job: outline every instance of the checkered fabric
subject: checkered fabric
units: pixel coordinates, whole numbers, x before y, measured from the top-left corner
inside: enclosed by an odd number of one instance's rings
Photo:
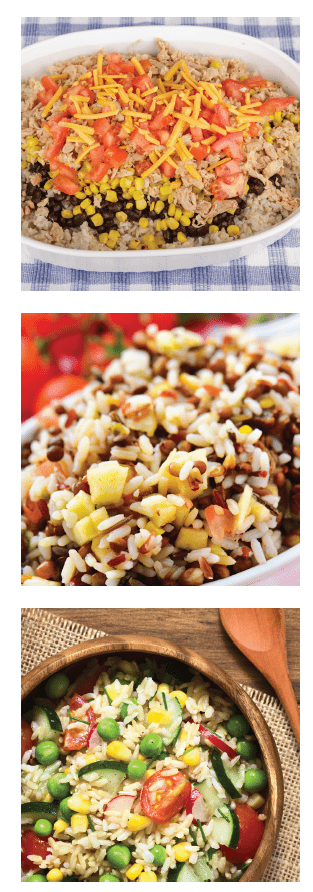
[[[295,225],[286,236],[267,248],[262,247],[250,256],[231,261],[225,266],[211,266],[201,268],[139,273],[96,273],[58,267],[31,259],[27,251],[22,251],[22,290],[33,291],[67,290],[72,291],[139,291],[192,291],[298,291],[300,287],[299,230]],[[230,17],[208,18],[197,17],[167,18],[162,17],[142,19],[121,17],[117,18],[56,18],[28,17],[22,19],[22,47],[42,40],[67,33],[92,29],[141,25],[196,25],[233,30],[262,40],[281,50],[299,63],[300,19],[296,17],[251,18],[243,17],[234,18]]]

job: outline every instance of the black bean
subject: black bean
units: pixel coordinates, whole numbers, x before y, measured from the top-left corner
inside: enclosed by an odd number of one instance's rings
[[[236,211],[237,216],[240,212],[242,210],[246,207],[246,200],[247,199],[243,198],[236,197],[236,199],[238,207]]]
[[[134,209],[128,209],[127,212],[129,220],[138,221],[142,215],[142,213],[140,210]]]
[[[50,221],[55,222],[59,222],[59,220],[60,212],[56,210],[52,210],[50,211],[49,211],[47,219]]]
[[[108,208],[101,206],[100,211],[101,214],[104,220],[111,220],[113,219],[113,215],[112,211]]]
[[[155,210],[151,210],[149,207],[148,212],[149,218],[153,220],[158,219],[158,215]]]
[[[176,231],[169,229],[162,232],[163,237],[166,243],[171,243],[177,238]]]
[[[263,183],[260,179],[251,176],[248,180],[249,190],[250,193],[258,195],[262,194],[265,188],[264,184]]]
[[[61,460],[63,458],[64,452],[64,448],[60,446],[55,446],[53,443],[47,450],[47,458],[49,461],[53,461],[57,462]]]
[[[197,238],[197,237],[206,235],[209,231],[209,225],[211,224],[205,223],[204,225],[199,227],[195,227],[192,225],[188,227],[188,234],[192,237]]]
[[[85,215],[82,213],[74,216],[67,221],[66,221],[70,229],[71,227],[75,228],[79,227],[85,220],[86,219]]]
[[[57,557],[64,557],[68,555],[68,547],[54,546],[52,546],[52,553]]]
[[[69,197],[69,201],[72,206],[75,206],[79,204],[81,199],[78,198],[74,195],[73,195]]]
[[[279,174],[277,173],[275,174],[269,178],[270,180],[277,189],[280,190],[282,186],[282,176]]]

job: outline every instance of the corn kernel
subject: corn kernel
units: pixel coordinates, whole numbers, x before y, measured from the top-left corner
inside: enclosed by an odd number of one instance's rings
[[[73,214],[73,213],[72,209],[65,209],[61,211],[61,215],[64,219],[68,219],[72,218]]]
[[[158,200],[155,205],[155,211],[157,214],[161,213],[161,212],[164,208],[164,202],[160,200]]]
[[[95,215],[96,211],[95,207],[91,204],[86,208],[86,214],[91,217],[94,215]]]
[[[138,882],[157,882],[157,878],[155,873],[152,871],[145,871],[141,873],[139,877]]]
[[[155,202],[152,202],[150,205],[150,209],[151,211],[154,210],[155,204]]]
[[[214,60],[214,61],[210,63],[210,67],[212,67],[216,69],[218,69],[220,68],[222,63],[217,60]]]
[[[259,401],[260,405],[263,409],[271,408],[274,404],[274,402],[272,398],[270,397],[264,397]]]
[[[42,801],[50,803],[53,801],[53,798],[49,792],[47,791],[46,795],[44,796],[44,800]]]
[[[97,761],[98,761],[98,759],[94,754],[90,754],[85,756],[85,765],[92,764]]]
[[[120,235],[119,231],[113,229],[109,231],[109,237],[114,239],[117,240],[119,239]],[[119,695],[117,694],[115,694],[115,697]],[[113,698],[110,699],[114,699],[114,696]],[[107,689],[108,691],[108,688]]]
[[[144,217],[141,217],[138,222],[139,226],[144,229],[148,227],[149,225],[149,219]]]
[[[274,121],[277,123],[281,123],[282,118],[282,114],[281,111],[277,111],[277,109],[274,113]]]
[[[159,232],[161,231],[162,227],[162,220],[157,220],[155,226],[156,224],[156,231]]]
[[[270,133],[272,128],[268,120],[263,123],[263,129],[265,133]]]
[[[67,766],[64,770],[64,774],[67,775],[69,775],[71,773],[71,769],[68,767]]]
[[[27,148],[38,146],[38,138],[36,137],[28,137],[26,140],[26,144]]]
[[[247,803],[251,807],[255,809],[258,809],[262,807],[265,803],[265,799],[258,793],[254,794],[248,798]]]
[[[117,194],[114,190],[108,190],[106,197],[107,201],[114,203],[117,202],[118,199]]]
[[[177,698],[182,708],[185,706],[187,699],[187,695],[184,691],[180,690],[175,690],[171,692],[170,697],[172,699]]]
[[[129,762],[131,758],[132,754],[130,749],[126,745],[121,742],[115,741],[109,743],[107,747],[107,755],[112,758],[125,762]]]
[[[238,235],[240,234],[240,230],[238,226],[236,225],[231,225],[227,227],[227,233],[230,235]]]
[[[265,134],[265,137],[264,137],[267,142],[271,144],[273,143],[273,138],[271,137],[267,134]]]
[[[126,209],[128,209],[132,207],[132,202],[128,202],[126,205]]]
[[[244,425],[239,428],[239,433],[244,434],[249,434],[252,432],[252,428],[248,425]]]
[[[179,742],[181,743],[186,741],[187,737],[187,733],[185,729],[182,729],[179,736]]]
[[[162,175],[162,179],[164,183],[169,182],[169,177],[167,177],[163,172]]]
[[[300,122],[300,115],[290,114],[290,121],[295,124]]]
[[[139,200],[143,198],[144,196],[142,190],[136,188],[133,192],[133,196],[134,200]]]
[[[116,177],[110,181],[110,185],[112,189],[115,189],[119,184],[119,179]]]
[[[90,188],[91,193],[96,194],[100,193],[99,192],[99,188],[95,183],[91,183]]]
[[[152,776],[155,772],[156,771],[152,769],[148,769],[146,772],[146,776],[145,774],[146,779],[147,779]]]
[[[184,212],[180,219],[181,224],[182,224],[186,226],[190,225],[190,219],[188,215]]]
[[[122,177],[120,180],[120,185],[123,190],[131,187],[133,181],[133,177]]]
[[[144,178],[140,177],[136,177],[135,180],[135,185],[136,189],[141,189],[145,184]]]
[[[103,223],[103,218],[101,214],[100,213],[96,213],[95,215],[91,217],[91,219],[94,225],[97,226],[101,226]]]
[[[116,219],[120,222],[126,222],[128,218],[127,219],[127,214],[122,211],[116,213]]]
[[[142,199],[136,200],[136,206],[137,210],[143,210],[147,207],[147,203],[144,198],[140,198]]]
[[[161,231],[166,231],[168,228],[167,221],[164,219],[163,219],[160,221],[161,225]]]
[[[56,869],[51,869],[46,875],[46,880],[50,882],[57,882],[63,880],[63,874],[61,870],[54,868]]]
[[[113,238],[108,237],[107,243],[106,243],[108,248],[113,249],[115,249],[116,245],[116,240],[112,239]]]
[[[171,218],[167,218],[166,222],[167,222],[169,228],[173,230],[175,230],[179,228],[179,222],[176,220]]]
[[[79,191],[75,193],[75,198],[82,199],[86,198],[85,197],[85,196],[84,192]]]
[[[80,205],[78,205],[73,208],[73,215],[75,216],[81,213],[81,209]]]
[[[64,833],[64,832],[67,828],[69,825],[66,821],[59,819],[61,820],[57,820],[54,824],[54,831],[57,833]]]
[[[106,194],[107,190],[107,184],[103,183],[100,183],[100,193],[102,194]]]
[[[91,206],[91,202],[89,198],[85,198],[81,203],[80,206],[84,211],[90,204]]]
[[[128,820],[127,825],[128,829],[132,832],[136,832],[147,827],[151,824],[151,819],[145,816],[141,815],[131,815]]]
[[[175,213],[175,219],[180,220],[183,214],[183,212],[181,208],[176,208]]]
[[[27,168],[27,162],[24,160],[22,160],[21,163],[21,169],[23,169]]]
[[[68,801],[69,807],[72,811],[77,812],[82,815],[86,815],[89,814],[91,804],[89,798],[84,798],[78,794],[74,794]]]
[[[91,188],[88,186],[87,185],[84,189],[84,192],[86,196],[90,196],[92,195]]]
[[[199,748],[195,747],[193,749],[188,752],[187,752],[181,757],[185,764],[193,767],[199,764],[200,758],[200,752]]]
[[[133,864],[126,873],[126,877],[131,881],[133,881],[137,879],[143,870],[143,865],[137,864]]]
[[[135,239],[134,239],[130,242],[129,247],[132,250],[139,250],[141,249],[141,245],[139,241]]]
[[[107,244],[108,238],[108,233],[101,233],[99,236],[99,242],[102,244]]]
[[[172,204],[174,202],[174,198],[172,194],[170,193],[168,196],[167,201],[168,199],[168,204]]]
[[[177,236],[177,240],[182,243],[185,243],[183,242],[187,241],[187,237],[184,233],[180,232],[178,232]]]
[[[164,183],[161,187],[160,185],[159,193],[162,197],[166,197],[170,194],[171,188],[169,184],[168,183]]]
[[[175,856],[176,861],[183,862],[188,861],[191,853],[187,849],[183,843],[179,843],[173,847],[173,849]]]
[[[171,203],[168,209],[168,215],[172,217],[176,216],[175,215],[175,207],[174,203]]]
[[[85,160],[82,165],[82,167],[84,170],[89,172],[92,168],[92,165],[90,161]]]
[[[166,725],[170,723],[171,719],[171,713],[167,710],[163,709],[159,707],[154,707],[149,710],[148,715],[148,723],[155,723],[162,724]]]
[[[54,181],[52,180],[54,179],[50,179],[48,180],[47,180],[43,187],[45,191],[48,191],[53,188]]]
[[[87,815],[78,813],[71,816],[71,830],[79,832],[86,832],[89,826],[88,821]]]
[[[210,225],[209,228],[209,234],[214,234],[219,231],[219,230],[218,226],[214,225]]]
[[[164,683],[163,683],[158,686],[158,690],[161,694],[163,693],[169,695],[170,691],[168,684]]]
[[[246,195],[249,191],[249,186],[247,182],[245,189],[245,193]]]

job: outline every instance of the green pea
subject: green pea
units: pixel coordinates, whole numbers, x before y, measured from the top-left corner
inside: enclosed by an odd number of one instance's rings
[[[120,880],[115,876],[110,874],[106,874],[101,877],[100,877],[99,881],[114,882],[119,882]]]
[[[58,673],[49,678],[45,686],[45,689],[47,696],[53,699],[58,699],[64,696],[67,691],[70,684],[70,680],[64,673]]]
[[[113,741],[117,739],[120,735],[119,725],[114,718],[103,718],[97,725],[97,731],[99,735],[103,740],[108,741]]]
[[[249,725],[245,717],[241,714],[234,714],[228,721],[226,725],[228,731],[233,737],[240,738],[244,737],[251,730]]]
[[[53,828],[51,822],[45,819],[38,819],[34,826],[34,831],[37,835],[42,836],[49,836],[52,834],[52,830]]]
[[[160,844],[155,844],[151,849],[150,851],[153,855],[154,864],[158,866],[163,866],[164,863],[166,858],[166,849]]]
[[[257,745],[251,741],[247,740],[244,738],[237,739],[236,750],[242,757],[243,759],[247,760],[251,759],[255,757],[258,750]]]
[[[68,805],[68,800],[72,797],[68,796],[66,797],[60,801],[59,806],[62,817],[69,822],[71,821],[71,818],[74,813],[74,812]]]
[[[69,796],[71,791],[70,785],[66,779],[66,775],[64,773],[60,773],[48,779],[47,786],[48,791],[53,798],[59,800]]]
[[[41,765],[46,766],[53,764],[57,759],[59,755],[59,750],[55,742],[51,740],[46,740],[40,742],[36,747],[35,751],[35,755],[37,760]]]
[[[250,768],[245,774],[244,788],[247,792],[252,793],[259,792],[263,790],[267,785],[268,781],[267,775],[262,769],[256,768]]]
[[[46,876],[42,874],[34,874],[34,875],[28,878],[27,881],[30,882],[43,882],[47,881]]]
[[[134,759],[129,762],[127,766],[127,773],[130,778],[134,780],[139,780],[144,776],[147,767],[144,761],[138,759]]]
[[[116,869],[120,870],[126,867],[129,863],[131,855],[130,849],[126,846],[117,844],[110,847],[107,851],[107,858],[110,864]]]
[[[120,712],[121,720],[124,721],[128,713],[128,709],[129,703],[123,702],[120,708]],[[129,698],[129,701],[134,704],[137,705],[137,700],[133,698]]]
[[[163,741],[160,735],[153,733],[149,733],[141,740],[140,747],[141,754],[150,758],[157,758],[161,754],[163,746]]]

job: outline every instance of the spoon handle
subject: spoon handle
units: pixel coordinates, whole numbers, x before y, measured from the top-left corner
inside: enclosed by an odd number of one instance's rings
[[[270,680],[284,708],[289,720],[297,741],[299,747],[300,749],[300,713],[298,705],[290,679],[287,671],[279,674],[278,672],[278,677]]]

